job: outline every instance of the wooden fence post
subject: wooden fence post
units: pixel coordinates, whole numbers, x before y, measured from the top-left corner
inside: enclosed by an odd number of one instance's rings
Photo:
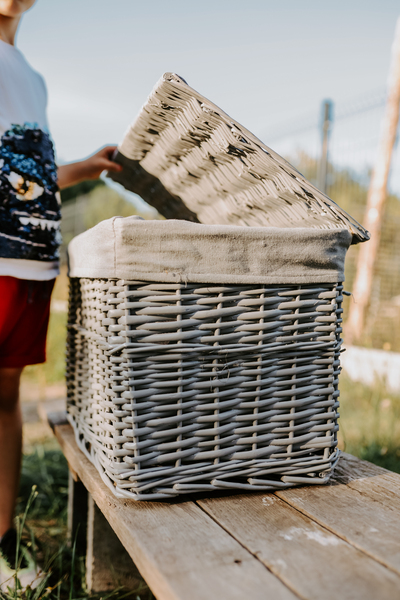
[[[359,339],[362,334],[366,311],[369,305],[373,281],[373,274],[379,247],[381,226],[387,192],[387,185],[393,149],[396,137],[399,115],[400,93],[400,17],[397,22],[393,45],[388,84],[388,93],[385,111],[381,127],[381,131],[376,160],[368,192],[366,212],[364,225],[371,235],[371,240],[361,245],[358,258],[356,275],[353,290],[354,301],[350,306],[349,317],[346,324],[346,342],[350,344]]]

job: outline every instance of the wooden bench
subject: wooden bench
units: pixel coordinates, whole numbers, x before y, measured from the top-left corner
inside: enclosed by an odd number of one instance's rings
[[[400,475],[343,453],[330,485],[312,486],[267,493],[198,495],[167,502],[137,502],[117,498],[102,481],[98,472],[77,447],[72,427],[55,414],[48,418],[70,466],[69,526],[72,535],[79,522],[78,536],[84,537],[87,521],[87,576],[89,591],[104,591],[116,587],[119,582],[132,587],[136,584],[140,573],[158,600],[258,600],[331,599],[394,600],[400,598]]]

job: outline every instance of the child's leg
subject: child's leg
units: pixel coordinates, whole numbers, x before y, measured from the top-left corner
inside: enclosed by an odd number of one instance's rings
[[[15,505],[18,493],[21,460],[22,438],[22,427],[21,412],[19,400],[19,385],[22,368],[0,368],[0,491],[0,538],[13,524]]]
[[[20,377],[24,366],[44,362],[46,336],[49,317],[50,297],[54,281],[27,281],[1,275],[0,280],[0,537],[13,525],[15,503],[18,492],[20,469],[22,436],[21,413],[19,401],[19,389]]]

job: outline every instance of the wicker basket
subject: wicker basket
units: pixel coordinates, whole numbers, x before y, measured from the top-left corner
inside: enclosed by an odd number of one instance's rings
[[[78,442],[116,494],[137,499],[159,499],[190,492],[231,488],[268,490],[300,484],[326,482],[337,460],[338,383],[344,261],[348,245],[369,239],[366,230],[309,182],[287,162],[176,75],[167,72],[158,83],[122,143],[115,158],[124,167],[122,172],[109,175],[141,196],[168,218],[186,219],[146,222],[131,218],[106,221],[71,241],[69,249],[71,285],[68,344],[68,411]]]
[[[68,345],[68,413],[81,447],[99,469],[105,482],[119,495],[144,500],[165,498],[189,492],[227,489],[268,490],[306,483],[317,484],[326,482],[338,458],[337,439],[339,357],[341,342],[343,260],[352,235],[347,231],[288,230],[199,225],[176,221],[141,221],[134,218],[117,218],[104,222],[74,239],[70,246],[71,279]]]

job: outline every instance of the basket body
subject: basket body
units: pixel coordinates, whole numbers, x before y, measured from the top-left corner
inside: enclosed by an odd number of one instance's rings
[[[109,219],[73,239],[68,249],[71,284],[68,347],[68,412],[79,443],[117,495],[146,500],[170,497],[182,493],[222,489],[269,490],[300,484],[326,482],[337,459],[337,420],[342,288],[345,254],[350,244],[369,239],[366,230],[267,146],[174,74],[164,75],[123,140],[114,159],[124,167],[112,177],[154,205],[169,219],[145,221],[133,217]]]
[[[293,285],[227,285],[188,283],[170,283],[72,277],[70,281],[70,295],[67,374],[69,416],[81,447],[95,464],[106,482],[117,495],[144,500],[167,498],[183,493],[226,489],[269,490],[302,484],[325,483],[337,460],[338,377],[341,340],[342,287],[340,283]]]

